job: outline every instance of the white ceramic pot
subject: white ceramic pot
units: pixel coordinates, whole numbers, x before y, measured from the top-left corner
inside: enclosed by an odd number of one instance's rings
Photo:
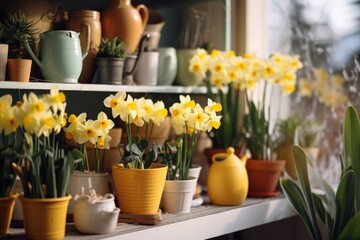
[[[83,195],[77,198],[74,208],[74,223],[77,230],[83,233],[90,234],[103,234],[108,233],[114,230],[117,225],[118,217],[121,210],[115,206],[114,196],[111,194],[106,194],[103,198],[94,200],[88,195]]]
[[[71,196],[80,195],[84,192],[89,192],[90,188],[95,190],[97,195],[101,195],[103,196],[106,194],[110,193],[109,182],[109,174],[107,173],[84,172],[79,172],[77,171],[72,174],[68,188],[68,192]],[[74,204],[75,206],[75,200],[71,198],[68,209],[68,214],[73,214]]]
[[[172,213],[190,213],[193,196],[196,186],[197,178],[190,177],[190,180],[166,180],[162,198],[163,202],[163,207],[165,212]]]
[[[158,70],[159,52],[152,51],[154,52],[143,52],[141,56],[138,61],[138,65],[135,71],[134,75],[134,79],[137,85],[157,86]]]
[[[189,167],[189,172],[188,176],[191,177],[193,177],[197,179],[199,178],[202,167],[200,165],[196,164],[192,164],[190,168]]]

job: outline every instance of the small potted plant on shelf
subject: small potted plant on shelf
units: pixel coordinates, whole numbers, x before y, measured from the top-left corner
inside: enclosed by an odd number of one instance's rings
[[[317,184],[319,187],[317,191],[313,191],[311,187],[307,169],[308,163],[308,157],[304,151],[298,146],[293,146],[294,162],[296,166],[297,180],[286,178],[282,178],[280,182],[285,195],[289,202],[301,218],[307,227],[309,235],[312,239],[360,239],[360,232],[355,230],[360,223],[360,214],[359,210],[360,202],[360,192],[358,187],[360,178],[360,171],[359,164],[360,154],[359,150],[360,138],[360,122],[356,110],[350,105],[346,110],[343,128],[344,153],[341,159],[341,178],[335,192],[332,186],[317,173]]]
[[[171,115],[171,122],[175,132],[179,137],[175,140],[165,142],[164,150],[161,156],[168,166],[167,180],[165,184],[163,196],[163,202],[165,211],[171,213],[189,213],[191,208],[191,203],[195,190],[197,178],[189,175],[189,169],[192,164],[193,156],[199,134],[203,131],[211,132],[212,128],[219,129],[221,116],[216,114],[222,109],[220,104],[208,99],[207,106],[203,108],[199,103],[197,103],[188,96],[180,95],[180,102],[175,103],[169,108]]]
[[[109,160],[111,162],[114,160],[106,158],[106,152],[110,150],[110,145],[116,146],[120,143],[121,133],[121,129],[114,129],[114,124],[112,120],[108,118],[104,112],[100,112],[95,120],[87,119],[87,113],[82,113],[77,116],[71,114],[68,119],[68,125],[65,129],[66,139],[66,143],[72,147],[78,154],[82,161],[76,164],[74,173],[72,175],[68,190],[69,194],[76,195],[76,194],[80,195],[83,191],[88,192],[92,189],[96,190],[96,194],[104,196],[105,194],[110,193],[108,172],[106,172],[104,167],[105,161]],[[73,199],[69,206],[68,214],[73,214],[73,210],[75,202]],[[112,139],[112,136],[117,138]]]
[[[0,81],[4,81],[6,78],[6,70],[8,54],[8,44],[5,43],[5,38],[4,40],[5,32],[5,27],[3,23],[1,21],[0,23]]]
[[[17,194],[13,194],[13,190],[17,174],[11,164],[20,164],[20,159],[21,145],[17,138],[18,124],[15,120],[17,111],[16,107],[12,105],[12,95],[7,94],[0,97],[0,138],[1,136],[0,145],[0,209],[0,215],[2,216],[0,220],[0,237],[6,237],[10,224]]]
[[[21,162],[18,164],[12,164],[21,180],[23,190],[23,194],[19,196],[22,206],[24,219],[25,235],[30,238],[64,238],[65,234],[66,214],[69,201],[71,197],[67,192],[71,174],[75,163],[80,160],[75,159],[76,153],[68,149],[62,148],[60,144],[63,126],[65,120],[66,98],[64,93],[59,92],[57,88],[52,88],[49,94],[38,95],[32,92],[23,95],[20,102],[16,104],[16,113],[11,125],[21,128],[19,139],[21,143]],[[47,222],[46,227],[42,222]]]
[[[128,54],[127,48],[125,44],[117,37],[111,38],[102,38],[97,56],[98,83],[105,84],[122,84],[122,80],[123,72],[124,61]]]
[[[9,46],[9,58],[7,64],[7,73],[10,80],[14,81],[29,82],[30,76],[32,61],[31,59],[24,59],[24,54],[26,53],[25,42],[26,37],[30,43],[34,43],[34,36],[36,31],[34,22],[27,19],[24,13],[20,10],[7,17],[4,22],[4,40]]]
[[[139,98],[135,98],[121,91],[114,95],[112,94],[104,99],[104,105],[112,110],[113,119],[119,117],[125,123],[126,135],[126,142],[123,148],[124,153],[119,164],[112,167],[112,172],[115,190],[121,213],[132,214],[154,215],[158,213],[161,197],[165,182],[167,170],[166,164],[155,163],[158,157],[159,147],[156,143],[150,141],[154,125],[161,125],[167,117],[168,112],[161,100],[154,103],[151,99]],[[140,128],[144,128],[146,134],[141,138],[139,132]],[[132,132],[133,130],[132,125],[136,126],[136,133],[134,138]]]

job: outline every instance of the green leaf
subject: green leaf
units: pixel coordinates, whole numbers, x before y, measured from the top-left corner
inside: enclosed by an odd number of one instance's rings
[[[321,239],[321,235],[319,225],[318,227],[317,221],[314,201],[312,197],[312,192],[311,192],[309,180],[307,166],[307,158],[305,152],[299,147],[294,145],[293,150],[294,158],[295,162],[296,170],[303,195],[307,206],[311,221],[313,225],[315,237],[317,239]]]
[[[299,186],[291,179],[280,178],[280,184],[283,191],[290,204],[295,210],[303,220],[313,239],[317,239],[313,224],[312,223],[305,201],[303,194]]]
[[[345,168],[350,165],[352,166],[356,176],[356,186],[360,186],[360,130],[360,126],[358,114],[353,106],[349,106],[346,110],[344,123],[343,127],[344,145],[344,152],[343,165]],[[356,190],[356,208],[358,212],[360,209],[360,188],[358,187]]]
[[[359,229],[360,221],[360,213],[357,213],[348,223],[343,230],[340,235],[338,239],[341,240],[355,240],[360,239],[360,227]]]
[[[335,221],[333,230],[332,235],[332,239],[338,239],[342,229],[345,227],[352,217],[354,212],[355,206],[355,174],[353,170],[348,170],[343,176],[339,184],[336,194],[336,210]]]

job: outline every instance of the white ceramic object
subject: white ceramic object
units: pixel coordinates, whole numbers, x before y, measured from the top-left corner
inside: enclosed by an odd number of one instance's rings
[[[137,85],[141,85],[156,86],[157,84],[158,65],[159,57],[159,52],[143,52],[139,60],[138,61],[138,65],[136,70],[134,74],[134,79]]]
[[[160,85],[172,85],[175,79],[177,71],[177,60],[176,49],[172,47],[164,47],[162,48],[158,48],[159,55],[158,70],[158,80],[157,84]]]
[[[77,171],[72,174],[68,188],[68,193],[72,196],[74,196],[82,194],[82,190],[83,188],[85,192],[89,192],[92,188],[93,189],[97,192],[96,193],[100,195],[104,195],[110,192],[109,183],[109,174],[107,173],[84,172],[79,172]],[[75,200],[71,199],[69,203],[68,212],[68,214],[73,214],[74,204],[75,206]]]
[[[103,234],[108,233],[112,231],[116,228],[120,209],[115,206],[114,196],[111,194],[107,194],[103,197],[98,199],[88,195],[75,196],[75,200],[74,213],[73,217],[75,226],[77,230],[83,233],[90,234]]]
[[[199,178],[202,167],[200,165],[196,164],[192,164],[190,168],[189,167],[189,172],[188,176],[191,177],[193,177],[197,179]]]
[[[192,177],[190,180],[166,180],[162,198],[163,202],[163,206],[166,213],[189,213],[191,209],[192,201],[194,192],[196,187],[197,179]]]

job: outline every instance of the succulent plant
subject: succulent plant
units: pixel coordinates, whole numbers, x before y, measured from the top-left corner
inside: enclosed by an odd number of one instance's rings
[[[4,42],[8,44],[10,52],[14,54],[18,59],[22,58],[24,53],[26,50],[24,41],[26,36],[30,43],[34,41],[34,35],[36,31],[35,24],[33,21],[29,21],[21,10],[20,10],[9,16],[9,18],[4,21],[4,34],[3,38]]]
[[[97,57],[108,58],[125,58],[128,54],[127,48],[125,44],[117,37],[112,37],[114,38],[102,38],[100,45],[99,50]]]

